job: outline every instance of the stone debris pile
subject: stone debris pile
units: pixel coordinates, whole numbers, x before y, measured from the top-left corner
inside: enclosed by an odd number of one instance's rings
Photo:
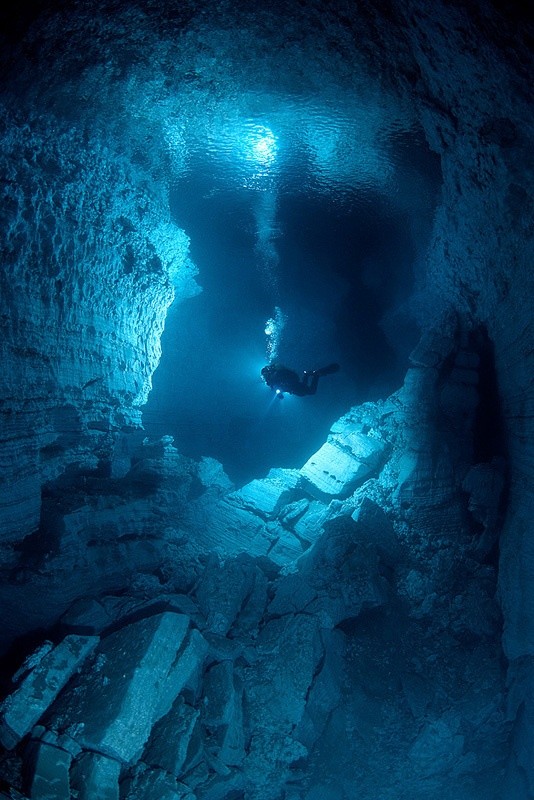
[[[15,674],[16,685],[0,706],[1,774],[15,773],[12,786],[34,800],[309,800],[319,797],[350,798],[356,784],[363,799],[375,797],[378,784],[387,798],[402,784],[414,799],[449,797],[451,782],[457,796],[473,797],[470,787],[483,783],[488,796],[503,767],[501,744],[507,734],[499,647],[500,617],[495,598],[496,575],[489,559],[499,515],[498,491],[505,485],[502,460],[476,462],[477,362],[473,335],[456,331],[450,320],[451,337],[419,347],[402,388],[387,400],[356,407],[334,424],[326,443],[299,469],[272,469],[267,476],[235,490],[215,461],[198,465],[178,454],[170,437],[141,446],[121,483],[124,491],[87,511],[65,514],[65,542],[47,568],[64,575],[65,558],[80,551],[71,542],[75,518],[78,538],[104,562],[116,551],[116,539],[126,540],[133,564],[145,564],[128,589],[115,594],[98,581],[63,612],[53,638],[36,649]]]

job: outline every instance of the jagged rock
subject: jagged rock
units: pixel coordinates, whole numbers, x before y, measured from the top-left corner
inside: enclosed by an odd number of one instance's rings
[[[64,516],[58,561],[58,567],[65,563],[75,564],[78,596],[86,596],[93,592],[100,593],[113,590],[126,569],[130,576],[130,583],[139,573],[152,574],[174,558],[178,542],[166,536],[161,526],[161,512],[145,500],[139,499],[125,503],[123,498],[118,497],[99,505],[92,500]],[[169,507],[174,504],[169,501]]]
[[[309,504],[304,514],[293,524],[293,529],[296,535],[308,546],[316,540],[321,533],[325,522],[329,517],[328,509],[322,502],[315,500]]]
[[[305,611],[306,607],[317,597],[317,592],[302,576],[297,573],[290,575],[281,577],[276,587],[274,597],[268,608],[268,613],[274,616],[297,613]]]
[[[161,770],[148,768],[142,764],[135,771],[121,783],[121,799],[126,800],[160,800],[195,800],[195,796],[186,785],[179,782],[169,774]]]
[[[205,759],[204,749],[202,743],[202,754],[201,759],[190,768],[188,764],[186,766],[188,770],[187,775],[183,780],[184,782],[190,790],[195,792],[196,797],[213,773],[212,773]],[[200,724],[198,728],[200,731]]]
[[[85,748],[124,762],[131,762],[140,756],[154,724],[169,711],[176,697],[194,672],[200,669],[208,646],[198,631],[192,629],[188,635],[189,618],[169,611],[131,624],[103,639],[95,654],[93,667],[84,671],[75,685],[63,695],[53,710],[52,723],[59,729],[69,728],[74,731],[72,735]]]
[[[16,684],[40,663],[42,660],[54,647],[53,643],[46,639],[42,644],[37,647],[32,653],[25,658],[21,666],[12,677],[12,683]]]
[[[76,740],[66,731],[59,733],[42,725],[36,725],[32,730],[31,735],[33,739],[50,744],[67,752],[74,758],[78,757],[82,753],[82,749]]]
[[[322,734],[332,711],[343,701],[343,689],[344,671],[343,658],[346,644],[344,634],[338,630],[333,631],[322,631],[325,655],[321,670],[315,677],[308,693],[305,711],[295,731],[295,737],[310,751]]]
[[[204,629],[203,635],[208,644],[209,649],[206,661],[220,661],[227,660],[234,661],[243,655],[244,647],[243,641],[239,638],[228,638],[227,636],[214,633]]]
[[[375,545],[384,559],[391,565],[397,563],[400,557],[401,549],[395,533],[392,520],[387,515],[381,506],[371,498],[364,497],[350,516],[357,524],[355,531],[355,539]]]
[[[228,800],[235,797],[236,798],[243,797],[243,788],[245,784],[243,776],[239,773],[233,773],[232,775],[226,776],[221,776],[216,774],[209,779],[203,782],[196,791],[196,797],[200,800]]]
[[[106,611],[103,605],[97,600],[93,598],[82,598],[75,602],[61,618],[61,624],[65,629],[74,631],[79,634],[100,634],[111,622],[111,618]]]
[[[242,762],[245,754],[245,737],[243,727],[243,717],[242,700],[243,688],[241,679],[234,674],[234,666],[229,660],[215,665],[206,673],[204,684],[204,697],[202,713],[202,723],[210,733],[208,740],[208,748],[211,755],[216,757],[222,765],[237,766]]]
[[[383,459],[386,448],[385,443],[359,432],[347,430],[342,433],[331,434],[328,441],[308,460],[301,470],[301,474],[308,482],[311,493],[318,493],[319,498],[346,496],[376,470]]]
[[[178,778],[181,774],[187,759],[193,733],[200,711],[187,704],[181,696],[179,696],[168,713],[156,723],[144,752],[143,759],[149,766],[162,768]]]
[[[310,502],[306,497],[284,506],[279,512],[278,517],[279,521],[286,527],[292,528],[309,508]]]
[[[240,505],[266,519],[274,518],[282,507],[290,503],[301,480],[298,470],[276,469],[271,469],[266,478],[255,480],[228,496],[228,501]]]
[[[254,570],[254,580],[252,590],[246,598],[239,612],[237,622],[237,627],[243,631],[256,631],[263,616],[267,603],[268,579],[264,573],[256,564]]]
[[[451,599],[451,619],[450,628],[452,632],[461,637],[466,635],[478,638],[493,638],[500,625],[500,612],[496,602],[488,593],[487,586],[488,581],[472,579],[462,593]]]
[[[202,530],[202,544],[205,549],[216,549],[226,556],[231,556],[244,551],[252,556],[258,557],[266,555],[273,543],[273,537],[266,526],[265,521],[251,511],[230,502],[225,498],[214,506],[209,507],[207,514],[201,503],[191,505],[188,525],[193,531]]]
[[[249,785],[247,795],[253,800],[277,800],[280,796],[282,786],[291,779],[292,766],[298,762],[303,763],[309,754],[306,748],[292,736],[263,730],[252,735],[249,754],[244,765],[245,777]]]
[[[144,494],[149,490],[161,488],[171,492],[175,498],[175,502],[182,502],[188,498],[197,472],[197,466],[195,462],[179,453],[173,443],[174,439],[170,436],[164,436],[156,440],[145,439],[142,444],[132,456],[132,467],[126,478],[127,482],[139,487]]]
[[[71,787],[77,800],[119,800],[119,779],[121,767],[120,762],[106,757],[97,753],[85,752],[72,765],[70,772]]]
[[[304,713],[307,695],[319,662],[323,655],[323,646],[320,639],[316,619],[307,615],[289,616],[267,622],[259,635],[257,641],[258,662],[245,670],[245,693],[250,731],[250,744],[243,766],[244,773],[252,788],[251,797],[273,798],[277,796],[290,764],[307,755],[307,749],[292,737],[292,733],[301,720]]]
[[[223,567],[215,556],[211,558],[195,590],[195,595],[201,609],[207,620],[208,627],[212,632],[224,635],[228,632],[235,621],[246,599],[251,595],[256,579],[256,569],[254,563],[249,557],[244,556],[239,558],[227,560]]]
[[[447,773],[454,769],[458,769],[461,761],[463,760],[464,736],[461,731],[459,716],[452,713],[446,713],[440,718],[429,722],[421,732],[412,746],[409,754],[416,770],[425,778],[440,773]]]
[[[199,463],[197,469],[199,479],[205,488],[215,489],[222,493],[230,492],[234,487],[232,483],[224,471],[223,465],[214,458],[203,456]]]
[[[305,549],[303,544],[297,536],[282,528],[278,528],[275,535],[276,540],[268,553],[269,559],[281,567],[294,564],[298,558],[302,555]]]
[[[234,714],[234,708],[236,700],[234,682],[234,668],[232,662],[226,661],[214,665],[205,673],[203,686],[204,692],[203,721],[207,728],[217,728],[230,723]]]
[[[15,746],[23,736],[27,734],[42,716],[75,672],[99,643],[98,637],[69,635],[58,645],[45,655],[25,678],[19,687],[3,701],[0,710],[0,740],[3,746],[9,749]]]
[[[358,540],[356,524],[349,518],[342,518],[328,523],[325,534],[302,558],[300,564],[300,572],[303,579],[315,590],[317,597],[307,605],[306,612],[316,614],[325,628],[332,628],[347,618],[356,617],[365,609],[375,608],[384,604],[388,597],[388,584],[382,574],[379,555],[375,545]]]
[[[101,598],[101,602],[107,613],[115,625],[119,623],[123,625],[136,618],[148,616],[160,611],[171,611],[188,616],[199,628],[205,627],[205,621],[198,607],[188,595],[173,593],[161,594],[161,586],[158,582],[156,596],[148,600],[129,595],[121,596],[107,595]]]
[[[323,648],[319,635],[316,621],[312,616],[298,615],[273,620],[267,623],[260,633],[257,642],[258,662],[246,670],[247,680],[245,691],[249,708],[251,729],[260,728],[269,729],[272,724],[275,728],[296,725],[301,718],[304,711],[306,695],[314,674],[316,666],[322,656]]]
[[[25,766],[28,773],[27,781],[30,800],[70,800],[71,796],[70,788],[69,771],[72,759],[71,755],[65,751],[48,743],[34,741],[28,745],[25,755]]]

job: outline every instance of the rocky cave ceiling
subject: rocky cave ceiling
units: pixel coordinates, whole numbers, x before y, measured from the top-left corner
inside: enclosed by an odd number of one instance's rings
[[[2,15],[2,268],[0,272],[1,419],[0,536],[2,627],[0,797],[160,800],[419,800],[525,800],[534,797],[534,605],[532,523],[532,24],[514,5],[405,2],[305,2],[259,8],[248,2],[86,2],[25,4]],[[366,193],[392,198],[414,224],[423,208],[400,183],[394,144],[414,135],[439,168],[429,213],[404,309],[420,333],[393,391],[367,402],[349,394],[324,437],[297,462],[234,486],[217,459],[186,457],[170,435],[143,441],[143,410],[149,400],[168,310],[195,300],[204,282],[191,231],[180,225],[173,202],[188,210],[187,184],[200,158],[211,165],[214,194],[231,183],[253,199],[250,217],[269,279],[273,209],[299,180],[304,193],[349,206]]]

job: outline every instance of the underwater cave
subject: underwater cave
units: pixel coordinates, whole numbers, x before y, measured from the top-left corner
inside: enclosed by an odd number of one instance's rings
[[[317,800],[527,800],[534,797],[534,607],[532,527],[533,309],[532,21],[515,4],[477,3],[283,0],[265,8],[244,0],[25,2],[1,12],[2,266],[0,273],[1,423],[0,520],[0,798],[19,800]]]

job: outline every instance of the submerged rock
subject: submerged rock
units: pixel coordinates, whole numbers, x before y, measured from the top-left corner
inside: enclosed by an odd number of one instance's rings
[[[69,635],[59,644],[42,657],[23,680],[20,686],[2,702],[0,709],[0,742],[8,749],[13,748],[35,725],[73,675],[99,643],[99,637]]]
[[[57,729],[74,729],[73,735],[82,747],[128,764],[139,758],[155,723],[168,712],[177,696],[194,671],[201,668],[206,646],[199,632],[193,629],[188,634],[189,618],[169,611],[129,625],[103,639],[95,653],[92,668],[83,672],[72,688],[65,692],[52,710],[50,724]]]
[[[385,443],[349,429],[342,433],[332,433],[329,439],[306,463],[301,470],[301,474],[310,484],[311,492],[316,494],[320,500],[329,497],[346,497],[379,467],[383,459],[386,448]]]
[[[119,781],[121,766],[120,762],[97,753],[91,752],[85,752],[75,761],[71,768],[70,775],[71,790],[78,800],[119,800]]]

